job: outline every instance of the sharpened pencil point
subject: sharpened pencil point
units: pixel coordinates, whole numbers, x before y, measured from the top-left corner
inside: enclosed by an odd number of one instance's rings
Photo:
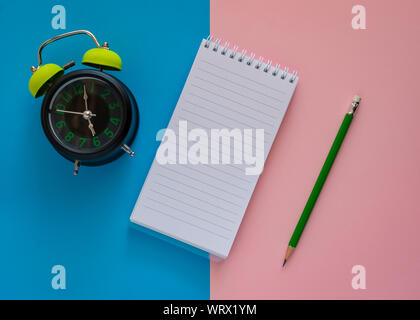
[[[288,259],[289,259],[293,252],[295,248],[294,248],[290,246],[288,246],[284,259],[283,266],[284,267]]]

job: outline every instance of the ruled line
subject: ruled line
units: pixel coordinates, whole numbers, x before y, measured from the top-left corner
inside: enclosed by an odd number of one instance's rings
[[[207,176],[216,180],[218,180],[225,183],[242,190],[247,191],[249,191],[245,188],[243,188],[228,182],[203,172],[195,169],[190,166],[185,166],[185,168],[187,168],[191,170],[195,171]]]
[[[202,87],[196,84],[191,82],[191,84],[190,85],[205,91],[214,95],[214,96],[221,97],[236,103],[239,104],[244,105],[235,100],[229,99],[219,93],[216,93],[210,90],[205,89]],[[251,100],[252,100],[261,106],[265,106],[270,108],[277,112],[281,111],[281,109],[265,104],[258,100],[250,98],[247,98]],[[227,91],[231,91],[232,90],[226,89]],[[239,93],[238,95],[240,95]]]
[[[219,170],[216,166],[220,164],[201,164],[203,163],[195,165],[190,164],[186,164],[182,167],[194,166],[197,167],[202,166],[206,168],[210,168],[215,170],[223,174],[225,174],[237,179],[244,181],[244,182],[248,183],[252,182],[252,181],[242,177],[227,172],[223,170]],[[174,172],[179,174],[181,175],[185,175],[185,173],[180,173],[177,171],[171,169],[173,168],[169,168],[167,167],[171,165],[162,165],[162,167],[170,171],[170,172]],[[197,180],[187,175],[187,177],[189,177],[194,180],[210,186],[212,186],[212,185],[205,183],[200,180]],[[244,199],[237,195],[230,193],[230,194],[235,196],[241,199]],[[221,166],[224,165],[228,165],[222,163]],[[221,189],[219,188],[213,187],[215,188],[219,190]],[[222,191],[225,192],[225,190]],[[233,167],[236,168],[238,167]]]
[[[178,118],[173,120],[175,121],[173,122],[186,121],[189,123],[191,123],[197,126],[196,128],[199,129],[204,129],[209,131],[209,132],[213,129],[224,129],[222,128],[209,128],[206,126],[190,119],[179,118],[178,116]],[[224,128],[230,130],[234,129],[238,129],[239,128],[234,128],[230,126],[226,128]],[[174,128],[177,129],[179,128],[179,124],[176,124]],[[271,135],[270,133],[266,132],[266,130],[264,130],[264,134]],[[269,142],[264,139],[264,144],[266,144]],[[254,145],[246,144],[252,146]],[[182,110],[181,111],[182,113]],[[169,126],[168,127],[169,129]]]
[[[165,169],[172,173],[175,173],[183,177],[187,177],[192,180],[213,188],[219,191],[220,191],[220,188],[218,188],[213,185],[202,181],[203,180],[198,180],[184,173],[185,172],[181,173],[175,170],[167,168],[169,167],[167,166],[160,166]],[[225,190],[222,191],[243,200],[244,198],[238,195]]]
[[[204,193],[213,197],[231,204],[240,208],[242,206],[238,204],[225,199],[221,197],[217,196],[213,194],[196,188],[188,185],[178,180],[170,178],[166,176],[159,173],[156,174],[166,179],[183,185],[187,187],[197,191],[201,193]]]
[[[225,105],[219,104],[215,102],[208,99],[202,97],[193,93],[188,92],[188,94],[194,97],[196,97],[207,102],[211,103],[220,107],[225,108],[232,111],[233,112],[238,113],[238,110],[232,109],[229,107]],[[241,115],[249,118],[253,120],[261,122],[269,126],[273,127],[274,125],[274,123],[269,123],[264,121],[260,119],[255,118],[247,114],[241,113],[240,112]],[[260,112],[258,113],[264,114],[271,119],[274,117],[270,114]],[[256,110],[252,109],[250,109],[254,111]]]
[[[246,142],[245,139],[241,139],[241,145],[242,143],[245,145],[251,147],[251,151],[256,150],[264,151],[265,152],[266,150],[264,146],[264,150],[260,147],[257,147],[257,144],[249,143]],[[200,129],[207,130],[211,137],[211,130],[215,130],[214,129],[210,129],[196,122],[190,120],[186,120],[198,126],[197,127],[193,129]],[[204,118],[193,112],[188,109],[189,110],[185,109],[182,111],[185,111],[194,115],[198,117],[200,117],[207,120],[209,118]],[[239,150],[236,148],[236,144],[232,142],[233,148],[234,150],[238,150],[238,151],[243,152],[243,150]],[[188,140],[188,136],[179,134],[179,137],[181,137],[187,140]],[[170,129],[179,130],[179,125],[174,126],[176,127]],[[239,128],[224,128],[230,130],[237,129],[242,130]],[[268,144],[270,142],[264,139],[264,145]],[[210,145],[210,150],[212,150],[216,151],[215,149],[211,147],[211,142]],[[257,140],[256,136],[255,139],[252,136],[252,141]],[[219,148],[221,153],[224,154],[222,151],[223,148]],[[191,142],[193,141],[188,141]]]
[[[242,124],[243,125],[247,125],[234,119],[221,114],[206,108],[200,105],[197,105],[192,103],[188,101],[186,101],[186,102],[195,107],[201,108],[206,110],[207,111],[218,115],[225,118],[229,119],[233,121],[236,121]],[[242,140],[241,143],[242,143],[251,147],[251,148],[255,148],[255,150],[266,151],[264,150],[256,144],[251,144],[246,142],[245,139],[240,139]],[[194,114],[197,116],[199,116],[208,120],[210,120],[210,118],[205,117],[196,113]],[[253,129],[257,130],[259,128],[254,128],[250,126],[249,128],[244,128],[247,129]],[[189,111],[187,112],[194,113],[188,109],[183,108],[185,109],[183,110]],[[263,129],[265,133],[267,131],[263,128],[260,129]],[[206,128],[204,129],[210,130],[212,130],[208,128]],[[236,128],[234,129],[238,129],[240,128]],[[269,134],[271,134],[270,131]]]
[[[285,94],[285,92],[281,90],[274,88],[266,84],[261,83],[251,78],[249,78],[237,73],[226,69],[227,68],[221,67],[208,61],[202,59],[199,61],[210,65],[225,72],[227,72],[231,74],[233,74],[239,77],[250,81],[258,84],[264,87],[280,93]]]
[[[201,108],[207,110],[207,111],[220,116],[224,118],[228,119],[241,124],[247,126],[247,129],[264,129],[265,132],[267,130],[264,128],[255,128],[255,126],[253,125],[248,124],[233,118],[232,118],[220,113],[198,104],[193,103],[188,100],[184,100],[188,103],[193,106]]]
[[[244,168],[242,167],[236,166],[233,164],[224,164],[225,166],[229,166],[235,169],[243,171]],[[244,164],[240,165],[243,166],[243,165]]]
[[[207,167],[215,170],[222,173],[238,179],[243,180],[243,181],[248,183],[253,182],[244,178],[240,177],[237,176],[222,170],[219,170],[217,167],[209,165]]]
[[[232,220],[222,216],[216,214],[206,210],[205,209],[194,206],[189,203],[188,203],[176,198],[174,198],[166,194],[153,189],[151,189],[151,191],[167,198],[181,203],[190,207],[207,213],[208,214],[215,216],[219,218],[227,221],[232,223],[236,223],[236,221]]]
[[[223,77],[221,75],[213,73],[209,71],[202,68],[198,67],[198,70],[202,71],[220,79],[221,79],[232,84],[234,84],[247,90],[252,91],[259,94],[277,101],[281,101],[279,99],[268,94],[255,89],[244,85]]]
[[[223,126],[223,124],[211,118],[206,117],[200,114],[196,113],[195,112],[185,108],[185,106],[182,110],[195,115],[202,118],[207,120],[210,121],[211,121],[220,125]],[[267,134],[272,135],[272,133],[271,132],[267,132]],[[264,131],[266,132],[265,129]]]
[[[220,207],[213,204],[214,203],[207,202],[207,201],[196,197],[181,191],[173,188],[161,183],[154,181],[154,183],[167,188],[178,193],[180,193],[197,200],[208,204],[223,211],[226,211],[236,216],[238,214],[225,208]]]
[[[237,175],[232,174],[224,170],[218,168],[220,165],[220,168],[228,166],[234,169],[239,170],[243,175],[245,167],[249,167],[253,164],[241,164],[223,163],[214,163],[208,162],[210,163],[200,163],[193,166],[206,166],[206,168],[210,168],[215,170],[223,174],[225,174],[237,179],[239,179],[247,183],[253,182],[252,180],[248,180]],[[187,175],[183,172],[182,175],[189,177],[191,179],[212,187],[220,191],[220,189],[215,187],[200,180],[197,180],[192,177]],[[170,167],[176,164],[169,164],[167,165],[161,165],[161,167],[173,172],[181,174]],[[238,198],[243,199],[238,195],[225,190],[222,192],[226,192]],[[191,164],[185,164],[185,168],[193,165]],[[169,142],[165,142],[176,146],[177,144]],[[219,151],[223,156],[224,154],[220,149]],[[178,150],[178,156],[181,155]],[[187,156],[187,154],[182,154],[182,155]],[[213,150],[215,149],[210,149]]]
[[[174,219],[202,230],[214,235],[218,236],[226,240],[229,240],[229,238],[202,227],[189,222],[179,218],[166,213],[159,210],[146,205],[144,205],[144,207],[164,215],[170,217]]]
[[[197,76],[195,76],[195,78],[219,88],[230,92],[235,94],[243,98],[245,98],[253,101],[257,103],[273,109],[277,111],[279,111],[279,108],[276,107],[268,104],[258,99],[253,98],[236,91],[225,87],[208,80]],[[282,100],[278,100],[278,102],[282,103],[283,102]]]
[[[219,170],[218,166],[222,167],[223,166],[228,166],[241,171],[242,175],[243,174],[244,168],[242,167],[238,167],[232,164],[228,163],[215,164],[211,163],[206,164],[201,163],[193,166],[205,166],[206,168],[210,168],[215,170],[223,174],[225,174],[237,179],[239,179],[247,183],[249,183],[253,181],[247,179],[220,169]],[[171,172],[173,172],[183,176],[186,176],[193,180],[214,188],[218,190],[221,188],[217,188],[212,185],[196,179],[192,177],[185,174],[185,172],[181,173],[172,169],[171,166],[172,166],[176,165],[169,164],[167,165],[161,165],[161,167]],[[238,195],[225,190],[222,191],[225,192],[240,199],[244,199]],[[192,164],[188,164],[191,166],[192,166]],[[185,166],[188,166],[186,163]]]
[[[181,153],[177,143],[169,140],[167,140],[163,143],[168,144],[175,146],[176,149],[177,147],[177,155],[180,155],[184,156],[188,158],[188,151],[185,153]],[[240,152],[244,155],[252,157],[253,155],[251,150],[251,153],[246,153],[242,150],[240,150],[236,148],[234,142],[231,146],[232,152],[234,158],[235,152]],[[231,154],[229,154],[223,152],[223,148],[219,148],[219,150],[216,150],[210,146],[209,148],[207,144],[207,146],[211,152],[218,152],[219,154],[228,156],[229,155],[229,159],[231,158]],[[206,164],[212,164],[210,158],[210,161]],[[228,164],[222,162],[223,165]],[[186,138],[188,137],[186,137],[182,135],[182,137]],[[199,146],[204,146],[205,148],[205,145],[201,145]],[[223,156],[222,158],[223,161]]]
[[[160,205],[162,205],[182,213],[197,219],[208,223],[212,225],[220,228],[225,230],[229,232],[233,231],[232,230],[226,227],[210,221],[201,217],[195,215],[180,209],[159,201],[148,196],[146,196],[146,198],[151,200],[154,201]]]
[[[247,108],[251,109],[256,112],[262,112],[258,109],[256,109],[252,107],[239,102],[235,100],[229,98],[225,96],[219,94],[215,94],[215,93],[209,90],[203,88],[192,83],[191,82],[191,86],[195,87],[201,90],[209,93],[224,99]],[[273,113],[272,115],[271,113],[271,117],[274,117]],[[279,111],[278,109],[277,111]]]

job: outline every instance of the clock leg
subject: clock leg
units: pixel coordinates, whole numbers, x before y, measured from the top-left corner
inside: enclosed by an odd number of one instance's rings
[[[75,160],[74,165],[74,169],[73,173],[74,175],[78,175],[79,168],[80,166],[80,162],[79,160]]]
[[[125,144],[124,143],[121,147],[123,150],[129,154],[131,155],[129,156],[134,156],[135,152],[134,154],[134,150],[133,152],[130,147]]]

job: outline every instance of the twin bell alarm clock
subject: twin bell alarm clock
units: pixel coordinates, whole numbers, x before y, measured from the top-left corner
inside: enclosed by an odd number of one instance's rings
[[[75,164],[73,172],[77,176],[80,165],[91,166],[101,165],[113,161],[125,153],[134,156],[130,146],[136,136],[139,120],[138,108],[134,96],[120,80],[102,71],[107,70],[120,71],[122,66],[121,58],[114,52],[110,50],[107,41],[101,46],[93,34],[86,30],[78,30],[59,35],[44,42],[38,49],[38,67],[31,66],[32,75],[29,81],[29,90],[34,97],[38,98],[45,95],[41,110],[41,120],[43,129],[47,138],[58,153]],[[79,34],[87,35],[95,42],[96,47],[87,51],[83,56],[82,64],[96,69],[83,69],[65,73],[65,71],[75,65],[74,60],[62,66],[51,63],[43,65],[41,55],[43,48],[49,44],[60,39]]]

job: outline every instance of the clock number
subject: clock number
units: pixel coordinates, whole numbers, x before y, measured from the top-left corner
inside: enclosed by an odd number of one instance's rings
[[[98,136],[95,136],[93,139],[93,144],[96,146],[100,146],[101,144],[101,143]]]
[[[62,115],[65,113],[59,111],[63,111],[66,110],[66,106],[62,104],[57,104],[56,107],[55,113],[58,114]]]
[[[92,83],[90,91],[92,93],[94,93],[95,83],[93,80]]]
[[[112,103],[108,105],[108,106],[110,110],[114,110],[115,108],[119,107],[119,104],[117,103]]]
[[[106,99],[106,98],[109,94],[110,96],[110,90],[108,87],[106,90],[105,88],[105,93],[103,93],[100,95],[105,101]]]
[[[79,147],[80,148],[82,148],[85,143],[87,139],[88,138],[84,138],[80,137],[81,144],[80,142]]]
[[[68,92],[64,91],[62,96],[61,96],[63,100],[67,103],[71,101],[70,100],[72,99],[72,97]]]
[[[70,130],[66,136],[65,135],[65,139],[68,143],[69,142],[73,139],[74,135],[74,132],[73,134]]]
[[[82,94],[83,90],[82,84],[81,83],[77,83],[73,85],[73,89],[75,94],[77,95]]]
[[[116,126],[118,126],[120,121],[120,120],[119,118],[115,118],[111,117],[110,120],[110,122],[114,124]]]
[[[113,131],[108,129],[107,127],[104,131],[104,132],[108,137],[112,138],[114,135]]]
[[[55,122],[57,123],[55,124],[58,129],[59,127],[59,129],[66,125],[66,123],[63,119],[62,121]]]

